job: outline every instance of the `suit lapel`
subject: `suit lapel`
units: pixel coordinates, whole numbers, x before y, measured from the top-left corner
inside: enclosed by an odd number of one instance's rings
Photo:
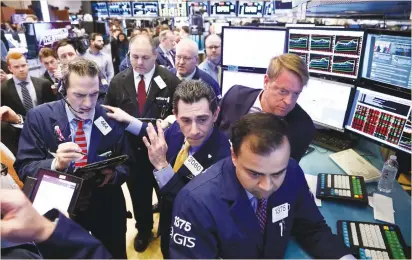
[[[97,153],[99,145],[103,135],[101,132],[94,123],[95,120],[101,116],[103,116],[104,115],[100,112],[102,111],[96,107],[96,110],[94,118],[92,124],[91,138],[88,151],[88,163],[96,162],[97,160]]]
[[[147,97],[143,113],[141,114],[143,117],[147,114],[149,109],[152,105],[153,102],[155,102],[155,99],[158,94],[161,90],[157,84],[154,79],[159,76],[161,79],[161,77],[158,73],[158,67],[156,64],[155,71],[153,75],[151,80],[150,85],[149,93],[147,93]]]
[[[71,142],[72,141],[70,125],[69,124],[65,108],[65,104],[62,100],[56,107],[56,113],[53,113],[50,118],[52,127],[53,128],[54,136],[53,138],[56,140],[57,145],[61,143],[67,142]],[[60,136],[59,132],[60,130],[61,134]],[[56,151],[51,151],[54,152]]]
[[[25,111],[25,109],[21,100],[18,94],[13,78],[9,80],[8,85],[10,93],[10,97],[14,103],[18,106],[19,106],[21,111]],[[15,112],[19,113],[16,111],[15,111]]]
[[[42,86],[38,80],[36,78],[30,77],[36,93],[37,99],[37,104],[41,104],[43,103],[42,98]]]
[[[137,102],[137,94],[135,85],[136,85],[134,77],[133,68],[129,68],[127,73],[124,75],[125,79],[123,85],[125,91],[121,94],[121,100],[119,106],[121,108],[130,114],[137,116],[137,114],[132,112],[137,110],[138,105]]]

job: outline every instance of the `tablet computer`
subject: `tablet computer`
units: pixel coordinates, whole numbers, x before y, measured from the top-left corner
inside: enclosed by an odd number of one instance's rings
[[[33,203],[33,207],[42,215],[55,208],[61,211],[66,211],[70,214],[74,213],[77,201],[82,187],[83,181],[81,178],[67,174],[47,169],[40,169],[37,174],[37,180],[31,193],[30,199]]]

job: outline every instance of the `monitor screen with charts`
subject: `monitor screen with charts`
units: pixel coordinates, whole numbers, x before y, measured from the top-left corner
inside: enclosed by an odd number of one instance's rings
[[[132,16],[132,12],[131,3],[129,2],[108,2],[108,5],[109,15],[115,17],[117,16],[122,17],[130,17]]]
[[[235,66],[242,67],[261,68],[266,69],[268,66],[271,59],[276,56],[285,53],[285,47],[286,31],[285,29],[240,27],[223,27],[223,34],[222,66]]]
[[[92,13],[94,17],[107,17],[109,14],[106,2],[92,2]]]
[[[239,1],[238,12],[238,17],[261,17],[263,16],[264,6],[264,2],[255,2],[243,1]]]
[[[345,117],[348,109],[348,105],[354,85],[346,84],[334,81],[321,79],[313,77],[311,77],[308,82],[307,86],[303,88],[297,102],[309,115],[311,117],[315,124],[339,131],[344,132]]]
[[[249,87],[254,88],[258,88],[263,89],[264,85],[264,75],[266,74],[253,73],[245,72],[233,71],[229,71],[226,70],[222,71],[222,97],[229,91],[232,86],[236,85],[240,85]]]
[[[412,85],[411,58],[411,38],[410,34],[401,36],[394,33],[389,34],[384,32],[380,33],[371,32],[366,35],[366,43],[364,47],[364,56],[361,76],[364,78],[381,83],[410,90]]]
[[[210,16],[213,17],[219,16],[224,17],[236,17],[237,13],[237,2],[225,1],[211,1],[210,4]]]
[[[203,2],[187,2],[187,6],[188,14],[191,15],[197,14],[201,14],[206,17],[209,16],[209,5],[207,1]]]
[[[54,208],[71,213],[72,211],[81,187],[81,179],[77,177],[56,172],[44,169],[40,169],[37,175],[37,181],[32,194],[31,199],[33,202],[33,207],[42,215]]]
[[[169,2],[171,3],[161,2],[163,3],[159,3],[159,16],[166,17],[186,17],[187,15],[187,4],[184,2]]]
[[[320,29],[314,28],[306,28],[304,29],[289,29],[288,52],[297,54],[303,58],[307,64],[309,72],[346,78],[355,80],[357,78],[359,69],[359,63],[361,55],[364,31],[346,30]]]
[[[358,87],[356,91],[346,128],[354,132],[391,147],[411,154],[411,113],[412,101],[370,90]]]
[[[133,16],[136,17],[157,17],[158,13],[158,3],[156,2],[132,2],[133,12]]]

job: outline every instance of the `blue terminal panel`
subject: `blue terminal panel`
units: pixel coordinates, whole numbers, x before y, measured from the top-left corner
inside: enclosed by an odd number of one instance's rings
[[[411,37],[379,34],[368,34],[366,41],[362,71],[362,77],[371,80],[382,83],[385,83],[390,85],[411,90],[412,81],[411,62]]]
[[[129,2],[108,2],[109,17],[110,16],[130,17],[132,16],[132,12],[131,3]]]
[[[212,1],[210,2],[211,8],[211,12],[210,16],[217,16],[232,17],[236,17],[237,13],[237,7],[236,2],[224,1]]]
[[[264,2],[255,2],[243,1],[239,1],[238,12],[238,17],[261,17],[263,16],[264,6]]]
[[[159,16],[164,17],[184,17],[188,16],[187,13],[187,6],[186,2],[163,2],[159,2]]]
[[[109,14],[106,2],[92,2],[92,15],[95,17],[107,17]]]
[[[187,2],[187,6],[188,14],[191,15],[197,14],[201,14],[204,16],[209,16],[209,3],[206,1],[202,2]]]
[[[156,2],[132,2],[133,12],[133,16],[138,17],[157,17],[158,15],[158,3]]]
[[[275,5],[273,1],[269,2],[265,2],[264,11],[264,16],[272,16],[275,12]]]

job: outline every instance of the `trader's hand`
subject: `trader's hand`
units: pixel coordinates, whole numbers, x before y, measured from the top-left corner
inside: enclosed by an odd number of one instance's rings
[[[147,129],[146,129],[149,140],[145,137],[143,137],[143,141],[145,144],[148,150],[149,159],[156,170],[160,170],[167,167],[168,163],[166,159],[166,155],[168,148],[164,136],[163,130],[159,121],[157,121],[157,126],[158,134],[151,123],[149,123]]]
[[[102,187],[107,184],[113,179],[115,174],[114,170],[106,168],[102,170],[102,173],[105,174],[105,178],[103,183],[97,187]]]
[[[48,239],[55,229],[55,224],[39,214],[33,207],[31,203],[20,189],[1,189],[0,194],[1,213],[5,217],[0,221],[1,225],[1,238],[9,241],[18,243],[23,242],[28,242],[32,241],[37,242],[42,242]]]
[[[60,66],[53,72],[54,79],[55,78],[60,80],[61,79],[63,74],[61,69]]]
[[[55,166],[56,170],[61,171],[67,169],[72,161],[76,161],[80,160],[85,156],[81,154],[82,150],[79,146],[79,145],[73,142],[67,142],[65,143],[59,144],[56,154]]]
[[[119,108],[106,105],[100,105],[104,108],[108,110],[107,115],[111,118],[119,122],[129,124],[133,121],[134,117],[130,115],[126,112]]]
[[[6,106],[2,106],[1,108],[0,106],[0,121],[9,122],[7,123],[12,123],[16,124],[20,122],[20,118],[10,107]]]
[[[7,80],[8,80],[8,77],[6,73],[1,69],[0,70],[0,83],[2,83]]]

